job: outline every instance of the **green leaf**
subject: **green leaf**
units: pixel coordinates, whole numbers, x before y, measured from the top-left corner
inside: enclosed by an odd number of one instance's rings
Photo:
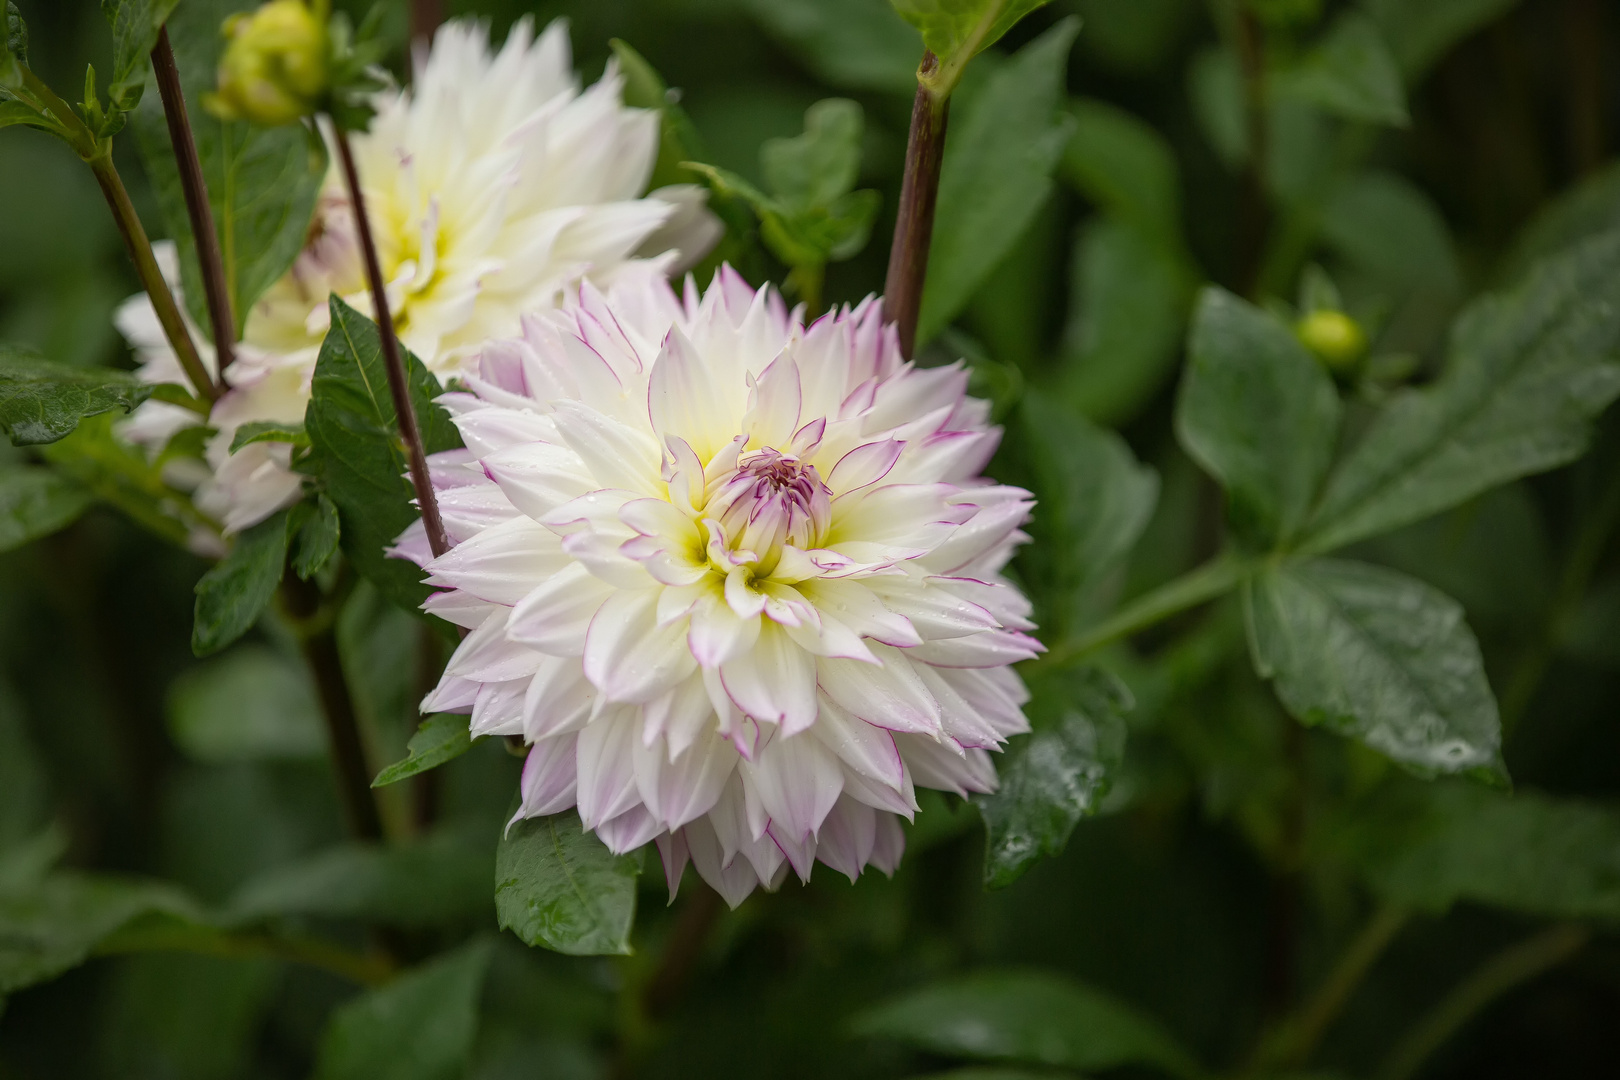
[[[233,454],[245,446],[257,442],[272,442],[289,443],[297,447],[308,447],[309,441],[301,423],[288,423],[276,421],[256,421],[239,425],[231,441],[230,450]]]
[[[1426,785],[1404,783],[1381,788],[1371,806],[1358,802],[1325,841],[1360,872],[1380,895],[1392,902],[1439,913],[1461,900],[1487,904],[1545,917],[1620,919],[1620,815],[1613,807],[1521,791],[1513,794],[1469,784],[1441,783]]]
[[[1620,229],[1620,162],[1595,171],[1572,189],[1543,205],[1518,236],[1495,276],[1504,283],[1513,283],[1541,259],[1556,255],[1589,238]]]
[[[1168,381],[1180,352],[1194,292],[1195,273],[1178,247],[1168,246],[1160,233],[1146,230],[1129,218],[1104,218],[1090,222],[1079,232],[1072,261],[1069,321],[1065,330],[1061,393],[1077,410],[1099,423],[1117,425],[1135,418]]]
[[[1194,316],[1189,345],[1189,357],[1177,404],[1176,429],[1182,446],[1226,491],[1234,522],[1240,532],[1270,546],[1288,540],[1304,521],[1333,454],[1342,407],[1331,379],[1285,326],[1273,316],[1220,289],[1206,288]]]
[[[113,29],[114,61],[112,79],[108,87],[108,99],[114,109],[124,111],[132,110],[140,101],[145,84],[148,58],[156,44],[161,30],[179,0],[101,0],[102,11]]]
[[[1341,181],[1329,196],[1322,210],[1322,235],[1327,244],[1394,294],[1418,288],[1449,297],[1461,292],[1461,274],[1447,224],[1430,198],[1402,176],[1379,171],[1367,171]]]
[[[802,135],[767,140],[761,147],[760,158],[766,184],[784,205],[796,209],[830,204],[854,188],[860,165],[860,151],[864,120],[860,104],[847,99],[831,98],[814,103],[805,113],[805,129]]]
[[[304,419],[312,450],[307,468],[317,476],[340,514],[342,549],[358,571],[397,604],[415,613],[430,591],[414,564],[385,555],[396,539],[417,518],[404,447],[399,437],[376,325],[334,296],[331,300],[331,328],[323,344],[313,377],[313,394]],[[460,446],[460,438],[446,412],[432,401],[441,392],[437,382],[414,355],[404,352],[409,393],[428,454]]]
[[[320,571],[338,551],[341,538],[340,518],[335,504],[323,493],[317,493],[312,501],[308,499],[294,507],[289,525],[289,535],[294,537],[292,565],[301,580],[308,580]]]
[[[1021,555],[1021,565],[1029,568],[1029,579],[1043,582],[1041,626],[1060,635],[1077,627],[1079,620],[1096,613],[1093,600],[1098,588],[1120,565],[1149,521],[1158,497],[1159,481],[1153,469],[1138,463],[1127,444],[1115,433],[1097,426],[1048,395],[1032,394],[1022,400],[1020,426],[1041,512],[1030,526],[1037,541]]]
[[[1138,76],[1158,73],[1175,54],[1182,43],[1189,25],[1199,18],[1204,6],[1193,0],[1132,0],[1128,4],[1114,0],[1071,0],[1070,6],[1081,16],[1086,31],[1081,43],[1085,51],[1103,67],[1118,72]]]
[[[1001,888],[1013,883],[1040,858],[1059,855],[1080,818],[1094,814],[1124,759],[1125,727],[1122,716],[1132,705],[1129,693],[1116,678],[1094,667],[1060,674],[1033,687],[1035,730],[1008,751],[998,763],[1000,787],[994,794],[973,796],[985,822],[987,835],[984,874],[986,887]]]
[[[468,717],[462,714],[440,713],[425,718],[408,742],[408,757],[381,770],[372,783],[372,787],[383,787],[436,767],[458,757],[470,749],[473,741],[470,735]]]
[[[1366,0],[1364,7],[1379,26],[1409,84],[1414,83],[1421,74],[1455,45],[1483,26],[1499,18],[1517,4],[1518,0]]]
[[[1373,421],[1355,447],[1337,467],[1311,520],[1306,546],[1322,552],[1416,521],[1515,478],[1557,467],[1581,455],[1590,439],[1591,422],[1620,392],[1620,309],[1610,298],[1620,282],[1620,232],[1613,232],[1546,261],[1515,289],[1475,300],[1453,327],[1446,370],[1430,387],[1400,392]]]
[[[899,17],[886,0],[743,0],[748,11],[763,28],[805,63],[816,76],[831,85],[859,90],[887,91],[910,94],[916,89],[915,73],[923,47],[915,30]]]
[[[659,153],[647,186],[651,189],[692,182],[682,163],[706,156],[697,130],[658,72],[627,43],[614,38],[610,44],[625,79],[623,97],[625,106],[658,110],[660,114],[660,136]]]
[[[52,363],[25,349],[0,344],[0,430],[4,430],[15,446],[55,442],[73,432],[82,418],[118,409],[128,413],[151,396],[154,388],[126,372],[102,368],[82,368]]]
[[[306,670],[299,664],[265,647],[245,646],[217,659],[188,669],[172,685],[167,704],[168,729],[177,746],[193,760],[210,763],[241,761],[319,758],[326,751],[326,739],[317,702]]]
[[[1319,43],[1297,65],[1274,75],[1276,91],[1314,103],[1328,112],[1351,120],[1405,127],[1410,124],[1400,72],[1375,23],[1361,12],[1351,11],[1338,18]]]
[[[965,61],[996,42],[1022,18],[1045,4],[1049,0],[890,0],[894,10],[921,32],[924,46],[943,61]]]
[[[367,992],[337,1008],[319,1047],[314,1080],[450,1080],[465,1074],[477,1028],[478,1001],[491,953],[490,941],[479,940],[410,971],[384,986]]]
[[[30,466],[16,466],[0,470],[0,552],[4,552],[55,532],[77,519],[91,503],[93,495],[81,485],[50,469]]]
[[[424,838],[394,845],[344,844],[267,871],[246,883],[231,899],[224,914],[238,924],[288,916],[359,919],[410,927],[438,925],[486,915],[490,902],[490,877],[494,851],[484,832],[442,829]]]
[[[629,935],[634,920],[637,878],[641,862],[635,854],[616,856],[592,833],[585,831],[575,810],[511,823],[497,851],[495,901],[500,927],[511,930],[526,943],[573,955],[630,954]]]
[[[85,961],[104,940],[142,916],[156,912],[189,919],[196,913],[184,896],[166,886],[75,874],[56,874],[23,891],[0,893],[0,995],[52,979]]]
[[[959,313],[1037,215],[1053,190],[1052,174],[1072,134],[1074,119],[1057,113],[1064,85],[1068,55],[1079,25],[1072,17],[1057,24],[997,69],[976,94],[963,100],[947,141],[917,340],[919,346],[930,340]]]
[[[288,511],[282,511],[240,533],[228,555],[200,579],[196,586],[192,650],[197,657],[207,656],[234,642],[252,627],[270,604],[284,572],[288,545]]]
[[[48,131],[54,131],[56,127],[52,120],[42,115],[23,102],[10,99],[0,99],[0,129],[17,125],[29,126]]]
[[[1289,712],[1306,725],[1319,725],[1368,745],[1421,776],[1465,772],[1492,782],[1506,778],[1500,755],[1500,722],[1479,650],[1458,603],[1424,583],[1389,570],[1353,562],[1319,559],[1270,567],[1247,584],[1244,596],[1253,660],[1259,674],[1274,681],[1277,694]]]
[[[255,302],[288,270],[305,241],[327,165],[324,144],[296,125],[272,128],[222,120],[201,105],[202,95],[214,89],[224,39],[219,29],[226,16],[257,5],[246,0],[189,0],[177,8],[168,26],[223,256],[233,312],[239,334]],[[147,94],[133,115],[135,135],[169,236],[176,242],[181,258],[182,294],[196,324],[210,326],[190,222],[159,94]],[[127,4],[161,4],[167,0],[123,0]]]
[[[1167,247],[1180,247],[1181,203],[1177,162],[1168,141],[1149,124],[1129,112],[1101,100],[1082,98],[1070,101],[1069,110],[1076,123],[1061,162],[1061,175],[1113,218],[1130,223]]]
[[[1199,1066],[1160,1023],[1100,990],[1053,975],[1031,971],[983,972],[938,983],[866,1011],[857,1018],[854,1029],[860,1034],[898,1039],[935,1054],[1080,1069],[1102,1069],[1131,1064],[1150,1065],[1176,1076],[1201,1076]]]

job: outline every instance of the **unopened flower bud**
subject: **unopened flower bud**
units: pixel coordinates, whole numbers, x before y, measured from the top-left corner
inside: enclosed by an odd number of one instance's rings
[[[314,111],[327,87],[329,42],[324,10],[314,11],[302,0],[271,0],[253,12],[228,18],[221,29],[228,41],[218,68],[218,91],[206,102],[211,111],[228,119],[244,119],[267,127],[291,123]]]
[[[1296,324],[1296,333],[1300,341],[1330,370],[1338,372],[1346,371],[1361,358],[1367,347],[1366,334],[1358,322],[1342,311],[1322,309],[1309,313]]]

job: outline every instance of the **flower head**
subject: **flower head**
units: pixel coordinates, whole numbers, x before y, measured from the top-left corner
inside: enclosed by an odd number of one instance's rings
[[[616,852],[658,841],[673,890],[687,860],[734,905],[759,884],[774,888],[790,868],[806,879],[817,859],[854,878],[867,864],[892,872],[904,843],[898,820],[915,812],[917,784],[967,794],[995,789],[991,752],[1027,726],[1020,709],[1027,696],[1011,664],[1036,653],[1026,599],[999,573],[1023,535],[1030,496],[979,476],[999,440],[984,403],[966,396],[963,366],[923,369],[904,362],[875,298],[804,326],[770,287],[755,292],[727,268],[702,296],[688,279],[684,300],[653,274],[623,280],[604,293],[587,284],[561,310],[525,320],[522,337],[486,345],[464,392],[444,396],[467,447],[435,458],[432,470],[453,549],[433,560],[419,525],[402,537],[398,551],[425,566],[438,591],[425,607],[470,630],[423,709],[470,712],[474,734],[520,736],[531,745],[523,775],[520,818],[577,807],[583,823]]]
[[[642,197],[658,149],[658,115],[622,105],[622,76],[611,62],[599,83],[582,91],[572,69],[565,23],[555,21],[536,39],[527,19],[518,21],[500,52],[492,53],[483,24],[453,21],[441,27],[411,89],[378,94],[370,130],[351,137],[385,277],[387,297],[403,342],[441,379],[459,373],[471,352],[485,340],[517,334],[523,313],[552,307],[582,278],[606,284],[630,269],[672,270],[705,252],[719,232],[697,188],[664,188]],[[251,308],[225,394],[210,421],[220,432],[208,450],[216,480],[203,495],[232,531],[251,525],[296,496],[300,482],[285,466],[286,448],[254,443],[232,456],[228,449],[236,426],[254,420],[299,420],[328,320],[328,297],[335,292],[360,311],[372,311],[348,197],[336,167],[327,176],[307,242],[291,269]],[[120,312],[120,327],[141,352],[145,374],[156,382],[172,379],[178,370],[145,296],[136,296]],[[154,431],[185,420],[181,409],[161,404],[142,406]]]
[[[302,0],[271,0],[252,13],[236,13],[225,21],[222,31],[227,40],[218,68],[218,91],[206,100],[211,110],[226,119],[243,119],[270,126],[292,123],[312,112],[326,87],[329,43],[325,11],[314,11]]]

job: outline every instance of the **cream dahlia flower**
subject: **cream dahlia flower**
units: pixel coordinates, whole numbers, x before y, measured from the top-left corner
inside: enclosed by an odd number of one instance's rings
[[[641,198],[658,150],[658,115],[622,105],[622,76],[611,62],[599,83],[582,91],[572,69],[566,24],[556,20],[536,39],[526,18],[517,23],[501,51],[492,54],[484,24],[454,20],[441,27],[411,89],[378,94],[370,130],[351,139],[385,276],[388,300],[402,339],[442,380],[460,373],[467,357],[485,340],[517,334],[522,314],[555,306],[567,290],[586,277],[605,286],[629,268],[677,269],[705,253],[720,231],[696,187],[663,188]],[[335,292],[362,312],[371,310],[348,197],[335,163],[324,184],[308,242],[293,266],[248,313],[237,359],[226,374],[230,386],[209,420],[219,431],[206,450],[214,475],[199,493],[199,503],[233,531],[252,525],[298,496],[300,479],[288,469],[288,445],[258,442],[230,455],[235,429],[246,421],[301,421],[319,348],[328,326],[328,296]],[[154,381],[174,381],[180,371],[144,294],[128,300],[117,321],[142,358],[144,375]],[[157,441],[193,419],[173,405],[147,405],[129,430],[130,438]]]
[[[1027,601],[1000,573],[1023,534],[1031,496],[978,475],[1000,440],[983,402],[966,396],[963,365],[922,369],[905,362],[874,298],[805,326],[769,287],[755,292],[727,267],[701,297],[689,278],[684,299],[650,273],[601,291],[586,283],[562,309],[525,320],[521,337],[484,346],[466,391],[443,396],[467,448],[436,456],[431,467],[453,549],[432,559],[418,522],[396,551],[420,563],[438,588],[424,608],[470,630],[423,710],[469,712],[474,735],[518,736],[529,744],[518,819],[577,808],[583,823],[617,853],[658,842],[672,893],[687,861],[735,907],[758,883],[773,889],[791,868],[805,879],[817,859],[854,879],[866,865],[895,869],[918,785],[965,794],[996,788],[991,752],[1028,727],[1020,709],[1028,695],[1010,665],[1037,652]]]

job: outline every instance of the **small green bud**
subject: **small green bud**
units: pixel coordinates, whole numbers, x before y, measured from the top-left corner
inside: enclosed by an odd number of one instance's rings
[[[1319,308],[1296,322],[1295,332],[1300,341],[1332,371],[1341,372],[1349,370],[1363,356],[1368,344],[1366,334],[1358,322],[1344,312]]]
[[[228,42],[218,67],[218,90],[204,102],[211,111],[225,119],[243,119],[269,127],[291,123],[315,111],[327,89],[329,41],[323,2],[315,12],[301,0],[271,0],[252,13],[237,14],[226,20],[221,30]]]

